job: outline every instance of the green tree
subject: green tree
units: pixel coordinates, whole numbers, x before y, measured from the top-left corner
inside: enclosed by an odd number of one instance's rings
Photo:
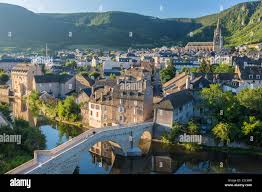
[[[40,96],[40,93],[36,91],[32,91],[28,98],[29,106],[32,111],[37,111],[41,104],[40,99],[39,101]]]
[[[0,113],[2,113],[5,118],[9,121],[13,120],[11,118],[11,112],[9,106],[6,104],[4,104],[0,103]]]
[[[95,71],[91,73],[90,72],[89,77],[94,77],[96,80],[100,75],[100,73],[99,73]]]
[[[231,66],[226,64],[222,64],[218,65],[214,71],[214,73],[234,73],[234,67]]]
[[[0,174],[3,174],[11,169],[12,169],[20,165],[33,158],[33,152],[34,150],[38,150],[45,149],[46,138],[45,137],[41,132],[40,130],[29,126],[29,123],[25,121],[21,120],[15,120],[13,124],[13,130],[9,127],[1,127],[0,131],[0,135],[6,134],[7,135],[21,135],[21,142],[20,144],[14,143],[7,143],[3,145],[0,145]]]
[[[192,120],[188,122],[186,129],[187,129],[187,133],[192,135],[197,134],[198,134],[200,130],[199,129],[199,125],[197,124]]]
[[[73,60],[71,61],[66,62],[65,66],[75,68],[77,67],[77,65],[76,61]]]
[[[237,96],[237,98],[242,106],[246,107],[249,111],[250,113],[251,111],[253,115],[259,115],[261,119],[262,113],[262,88],[257,88],[255,89],[246,89],[241,91]]]
[[[247,143],[251,143],[251,144],[255,143],[255,145],[262,146],[262,122],[255,117],[254,116],[250,116],[247,121],[244,121],[242,127],[241,126],[242,132],[247,141]],[[251,137],[253,137],[252,139],[251,141]]]
[[[58,115],[58,117],[63,120],[73,121],[73,122],[77,121],[80,117],[80,108],[78,104],[76,104],[73,96],[69,96],[64,101],[60,101],[59,100],[57,109]]]
[[[199,70],[198,68],[198,72],[203,73],[212,73],[213,71],[212,72],[212,68],[211,64],[210,64],[204,60],[203,60],[201,64],[200,65]]]
[[[182,128],[183,128],[181,124],[175,121],[174,123],[173,121],[173,127],[172,125],[171,131],[169,136],[169,140],[172,144],[173,143],[178,135],[182,132]]]
[[[116,79],[116,75],[114,74],[110,74],[110,77],[108,77],[112,80]]]
[[[211,87],[202,89],[201,93],[201,97],[204,103],[211,113],[209,114],[214,118],[215,118],[216,122],[238,122],[239,117],[241,117],[241,107],[239,102],[235,96],[230,92],[225,92],[220,88],[219,84],[213,84],[209,86]]]
[[[216,125],[212,130],[212,132],[215,137],[218,141],[223,142],[224,145],[228,143],[229,141],[230,143],[230,132],[231,126],[229,124],[225,123],[220,123]]]
[[[166,83],[167,82],[176,76],[176,70],[172,62],[170,62],[164,70],[163,68],[160,72],[160,78],[162,82],[162,83]]]

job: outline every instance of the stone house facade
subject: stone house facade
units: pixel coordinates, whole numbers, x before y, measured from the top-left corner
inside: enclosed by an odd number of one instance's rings
[[[14,93],[14,96],[17,97],[21,98],[22,97],[29,94],[33,89],[33,80],[35,75],[43,75],[42,70],[40,66],[35,64],[17,64],[16,67],[13,68],[11,74],[11,82],[12,80],[11,86]]]
[[[52,74],[48,75],[34,76],[33,83],[33,90],[37,91],[41,93],[46,92],[56,98],[64,98],[69,94],[75,91],[76,84],[75,81],[75,77],[70,75],[50,75]]]

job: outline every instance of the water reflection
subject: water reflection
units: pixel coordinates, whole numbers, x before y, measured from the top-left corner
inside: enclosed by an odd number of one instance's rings
[[[205,152],[205,151],[189,153],[184,151],[180,148],[176,147],[172,149],[164,147],[159,143],[154,143],[153,141],[149,154],[143,157],[139,158],[126,158],[116,157],[114,164],[111,171],[111,174],[191,174],[224,173],[262,173],[262,158],[260,157],[239,155],[223,153],[213,152]]]
[[[13,118],[25,120],[25,121],[29,122],[29,125],[33,127],[39,128],[46,137],[46,149],[52,149],[63,143],[67,141],[71,138],[76,136],[82,133],[84,131],[83,130],[77,127],[71,126],[61,123],[49,120],[46,118],[37,114],[33,113],[29,108],[29,106],[26,100],[18,99],[12,99],[0,98],[0,102],[9,104],[11,109]]]
[[[126,158],[114,155],[118,148],[117,144],[110,142],[99,142],[90,149],[86,149],[81,155],[79,164],[74,173],[77,174],[187,174],[210,173],[257,173],[262,174],[262,158],[253,156],[201,151],[202,152],[187,152],[178,147],[166,147],[160,144],[161,143],[150,142],[142,137],[140,144],[140,147],[144,155],[141,157]],[[30,125],[40,129],[46,137],[46,143],[47,149],[51,149],[67,141],[72,137],[79,135],[83,130],[76,127],[70,126],[60,123],[49,121],[45,118],[40,116],[35,116],[29,109],[25,101],[21,100],[12,100],[0,98],[0,102],[9,103],[13,113],[13,117],[28,121]]]
[[[116,157],[113,151],[114,144],[111,142],[98,142],[98,143],[91,147],[91,149],[84,151],[80,156],[80,162],[74,173],[75,174],[109,174],[110,172]]]

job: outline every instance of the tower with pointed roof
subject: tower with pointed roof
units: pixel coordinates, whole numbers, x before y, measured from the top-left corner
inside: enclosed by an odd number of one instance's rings
[[[216,52],[220,52],[223,47],[223,39],[222,32],[220,24],[220,19],[218,18],[217,26],[214,32],[213,46],[213,50]]]

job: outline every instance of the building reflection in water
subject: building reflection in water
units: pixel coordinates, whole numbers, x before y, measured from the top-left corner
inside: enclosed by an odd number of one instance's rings
[[[115,160],[115,155],[113,151],[113,147],[119,147],[115,144],[109,141],[105,142],[99,142],[93,146],[91,147],[90,151],[92,155],[92,163],[96,164],[100,167],[104,167],[106,170],[107,171],[113,164]]]
[[[10,102],[12,109],[12,113],[13,117],[17,119],[21,119],[26,121],[29,122],[29,125],[35,127],[37,126],[37,119],[29,109],[29,105],[28,105],[27,101],[26,101],[19,99],[14,99],[16,100],[11,100]]]
[[[10,105],[12,113],[13,118],[15,119],[19,119],[24,120],[28,122],[29,122],[30,126],[31,126],[35,127],[37,124],[37,118],[33,116],[32,112],[29,109],[28,102],[21,99],[11,99],[7,97],[0,97],[0,103],[2,103]]]

